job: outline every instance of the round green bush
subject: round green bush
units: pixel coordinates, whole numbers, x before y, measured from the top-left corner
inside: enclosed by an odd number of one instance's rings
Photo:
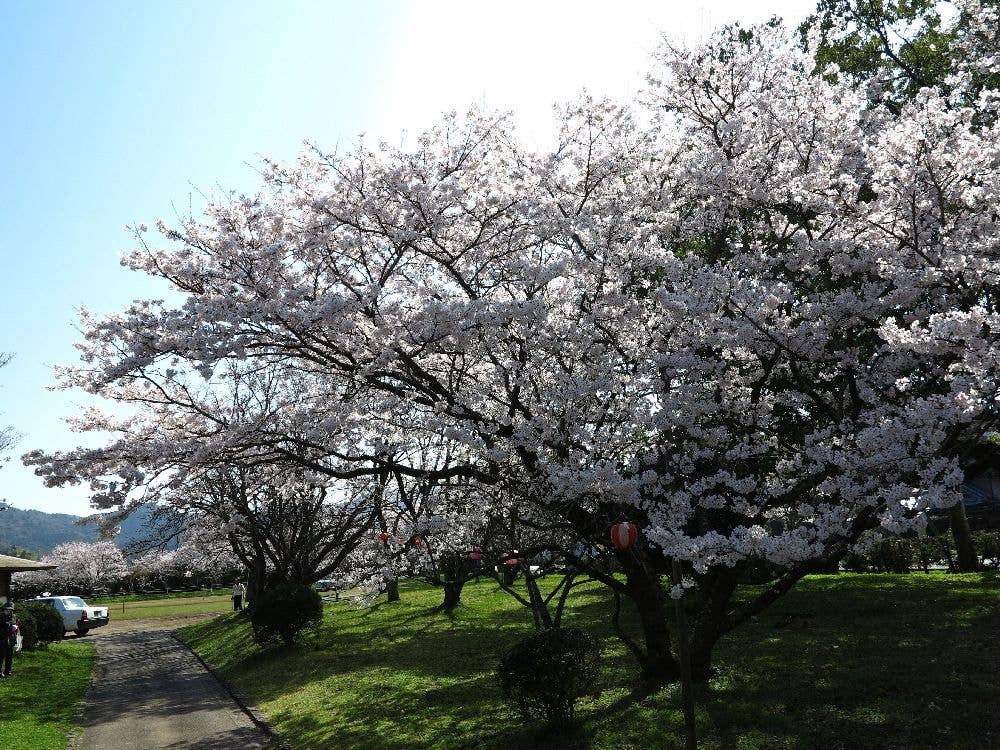
[[[880,544],[876,551],[879,567],[886,572],[899,573],[908,573],[912,567],[914,555],[912,546],[906,538],[885,538]]]
[[[251,619],[256,640],[262,644],[280,638],[287,645],[292,645],[300,633],[307,628],[316,626],[322,620],[322,600],[314,588],[303,584],[282,583],[260,594],[253,603],[250,612]]]
[[[38,646],[43,646],[63,639],[65,631],[63,619],[54,607],[44,602],[30,603],[18,604],[17,609],[18,616],[23,620],[29,616],[34,622]]]
[[[19,625],[19,631],[22,641],[22,650],[27,651],[32,651],[37,649],[39,645],[37,620],[36,622],[35,615],[32,609],[26,608],[22,611],[23,605],[15,607],[15,612]]]
[[[518,710],[525,721],[543,717],[552,725],[563,725],[572,721],[576,700],[595,691],[599,671],[600,649],[596,641],[586,632],[571,628],[555,628],[536,632],[514,645],[502,658],[499,668],[499,681],[502,694]]]
[[[975,545],[978,553],[984,564],[988,562],[994,566],[1000,564],[1000,534],[995,531],[976,531],[973,535]]]
[[[843,562],[846,570],[856,573],[867,573],[871,571],[871,564],[868,556],[851,552],[845,556]]]

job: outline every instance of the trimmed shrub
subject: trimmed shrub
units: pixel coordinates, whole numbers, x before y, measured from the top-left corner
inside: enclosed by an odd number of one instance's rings
[[[303,584],[281,583],[259,595],[252,604],[250,614],[256,640],[262,645],[279,638],[287,645],[292,645],[301,632],[307,628],[316,626],[322,620],[322,600],[314,588]]]
[[[875,553],[877,559],[878,567],[887,572],[898,573],[908,573],[913,563],[914,555],[912,546],[906,538],[885,538],[880,544]]]
[[[855,573],[865,573],[870,572],[871,568],[870,562],[868,556],[852,552],[845,556],[843,562],[845,569]]]
[[[25,618],[31,618],[34,622],[38,646],[45,646],[50,643],[62,640],[65,634],[63,619],[54,607],[44,602],[29,603],[17,605],[17,613],[22,622],[22,629]]]
[[[973,533],[973,537],[976,549],[984,565],[989,564],[995,567],[1000,563],[1000,533],[993,531],[978,531]]]
[[[20,607],[15,607],[15,612],[19,625],[19,630],[22,641],[22,650],[27,651],[32,651],[37,649],[39,644],[38,637],[38,629],[34,612],[29,609],[22,612]]]
[[[551,725],[564,725],[572,721],[576,700],[595,691],[599,671],[600,649],[596,641],[586,632],[571,628],[555,628],[536,632],[514,645],[502,658],[498,672],[500,687],[503,696],[516,707],[525,721],[535,718],[545,718]]]

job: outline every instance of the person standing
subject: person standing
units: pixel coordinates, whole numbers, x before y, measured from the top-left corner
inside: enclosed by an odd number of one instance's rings
[[[18,622],[14,612],[12,604],[8,600],[0,609],[0,677],[6,678],[10,676],[12,669],[12,663],[19,630]]]
[[[234,583],[232,590],[232,595],[234,611],[238,611],[243,609],[243,601],[246,594],[246,587],[239,581]]]

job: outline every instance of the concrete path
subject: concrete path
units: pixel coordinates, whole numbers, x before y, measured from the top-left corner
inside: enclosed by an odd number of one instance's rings
[[[129,632],[108,632],[93,636],[96,648],[95,677],[82,706],[82,734],[73,745],[82,750],[256,750],[270,747],[266,738],[215,679],[190,652],[175,640],[168,630],[142,629]]]

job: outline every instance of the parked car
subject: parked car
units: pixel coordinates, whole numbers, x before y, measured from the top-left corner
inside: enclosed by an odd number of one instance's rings
[[[326,579],[322,579],[317,581],[315,585],[316,589],[320,592],[324,592],[329,591],[335,588],[335,582],[332,580]]]
[[[65,630],[74,632],[79,636],[87,635],[90,630],[108,624],[109,620],[109,612],[107,607],[96,607],[88,605],[82,598],[74,596],[48,596],[36,598],[30,601],[47,603],[54,607],[63,619]]]

